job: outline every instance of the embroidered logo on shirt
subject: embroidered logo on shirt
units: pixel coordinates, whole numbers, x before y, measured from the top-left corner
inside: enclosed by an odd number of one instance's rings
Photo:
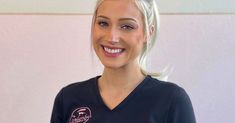
[[[86,123],[91,117],[91,110],[87,107],[80,107],[78,108],[73,111],[69,121],[69,123]]]

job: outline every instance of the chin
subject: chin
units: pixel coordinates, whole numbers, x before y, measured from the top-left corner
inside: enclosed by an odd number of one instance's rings
[[[112,63],[111,64],[109,63],[103,63],[103,65],[105,68],[112,69],[118,69],[123,68],[124,65]]]

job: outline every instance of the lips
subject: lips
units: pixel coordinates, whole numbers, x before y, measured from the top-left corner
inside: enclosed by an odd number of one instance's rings
[[[114,57],[118,56],[126,50],[123,48],[113,47],[102,45],[101,45],[106,55],[109,56]]]

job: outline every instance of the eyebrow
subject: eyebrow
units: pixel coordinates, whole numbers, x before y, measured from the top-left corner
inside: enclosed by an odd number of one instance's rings
[[[120,18],[119,21],[131,20],[132,21],[137,22],[136,19],[132,18]],[[97,18],[101,18],[110,19],[107,17],[102,15],[98,15],[100,16],[97,16]]]

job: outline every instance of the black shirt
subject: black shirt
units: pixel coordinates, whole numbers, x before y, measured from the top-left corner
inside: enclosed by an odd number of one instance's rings
[[[99,92],[97,82],[99,76],[88,80],[71,84],[65,87],[60,91],[56,97],[51,118],[51,123],[196,123],[194,114],[191,102],[189,97],[183,88],[180,87],[173,83],[160,81],[151,77],[152,76],[147,76],[118,106],[111,110],[105,105]]]

